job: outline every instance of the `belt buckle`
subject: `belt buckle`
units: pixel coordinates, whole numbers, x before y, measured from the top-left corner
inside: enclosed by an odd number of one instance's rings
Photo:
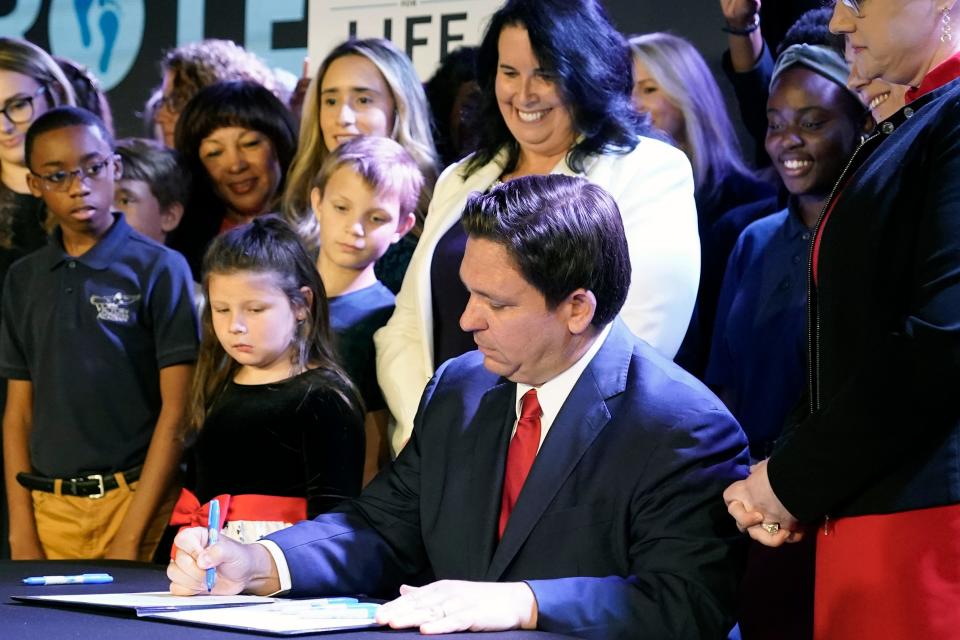
[[[104,479],[102,474],[93,474],[87,476],[87,479],[92,480],[96,480],[98,483],[98,493],[86,496],[90,499],[98,499],[103,498],[105,494]]]

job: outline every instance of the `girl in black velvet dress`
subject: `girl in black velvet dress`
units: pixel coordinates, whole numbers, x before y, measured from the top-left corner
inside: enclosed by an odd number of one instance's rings
[[[224,534],[246,542],[302,519],[313,516],[360,492],[364,457],[363,407],[358,393],[335,359],[329,327],[326,295],[314,265],[292,229],[276,216],[266,216],[216,237],[205,256],[203,285],[207,300],[202,319],[203,335],[191,397],[189,423],[196,437],[192,452],[196,478],[191,491],[185,490],[171,520],[172,525],[206,524],[208,502],[215,497],[220,501]]]

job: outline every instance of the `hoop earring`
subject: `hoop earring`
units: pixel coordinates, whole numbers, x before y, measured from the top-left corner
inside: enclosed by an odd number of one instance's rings
[[[942,10],[941,21],[941,30],[940,41],[943,43],[947,43],[952,41],[951,18],[946,7]]]

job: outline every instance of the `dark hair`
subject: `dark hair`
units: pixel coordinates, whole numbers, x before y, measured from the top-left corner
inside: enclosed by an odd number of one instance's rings
[[[281,171],[284,176],[296,151],[297,139],[297,127],[294,119],[288,108],[271,92],[261,85],[250,81],[230,81],[213,84],[199,91],[186,105],[177,122],[175,133],[175,146],[200,187],[212,189],[199,156],[199,150],[202,140],[218,128],[229,127],[240,127],[258,131],[269,138],[276,152]],[[278,195],[282,192],[283,182],[282,178],[278,188]]]
[[[467,116],[475,110],[480,96],[476,81],[477,75],[476,68],[478,47],[465,46],[448,53],[441,61],[435,73],[424,85],[425,92],[434,120],[434,138],[438,152],[446,165],[455,162],[474,149],[477,142],[475,132],[462,125]],[[460,104],[461,112],[454,113],[456,102],[464,85],[469,86],[469,92],[464,97],[464,104]],[[461,123],[459,127],[454,126],[454,122]]]
[[[76,100],[76,106],[87,109],[102,119],[108,130],[114,132],[112,112],[108,99],[95,75],[86,67],[66,58],[54,56],[55,62],[61,69],[73,88]]]
[[[519,146],[504,122],[495,93],[495,82],[499,60],[498,43],[502,28],[519,25],[527,30],[533,51],[542,67],[555,75],[559,92],[571,115],[575,132],[583,137],[570,149],[567,160],[573,171],[582,171],[588,155],[611,152],[628,153],[636,147],[638,135],[650,130],[645,120],[634,108],[631,99],[633,67],[630,49],[624,37],[613,27],[598,0],[507,0],[504,6],[494,13],[480,45],[477,66],[477,77],[481,92],[481,101],[471,126],[480,133],[478,150],[464,168],[467,174],[490,162],[504,146],[509,151],[504,171],[509,172],[515,168],[519,155]]]
[[[176,203],[185,204],[190,190],[190,181],[182,167],[176,151],[168,148],[154,140],[139,138],[127,138],[116,141],[115,150],[122,160],[122,179],[142,181],[148,185],[151,192],[162,208],[167,208]]]
[[[224,350],[214,332],[209,297],[209,278],[212,273],[226,275],[240,272],[269,273],[276,277],[276,286],[286,294],[292,305],[305,307],[307,314],[305,320],[299,323],[294,340],[296,348],[291,363],[291,377],[311,368],[321,369],[332,382],[331,386],[362,420],[363,405],[358,393],[336,358],[330,329],[328,304],[324,287],[314,262],[310,258],[295,231],[277,215],[256,217],[251,223],[239,226],[219,236],[212,242],[203,259],[203,288],[207,299],[201,317],[202,335],[188,413],[188,424],[193,430],[201,427],[210,408],[240,367]],[[301,287],[307,287],[313,294],[309,304]]]
[[[840,34],[835,34],[830,31],[829,26],[833,11],[831,7],[823,7],[807,11],[801,15],[793,25],[789,28],[777,49],[777,59],[788,48],[796,44],[818,45],[828,47],[836,51],[842,59],[845,59],[845,37]],[[870,115],[870,109],[851,91],[845,91],[845,109],[857,128],[860,128]]]
[[[827,7],[815,8],[802,14],[788,30],[777,48],[776,57],[792,45],[798,44],[821,45],[833,48],[843,57],[845,52],[845,39],[843,35],[831,33],[829,25],[833,12],[832,8]]]
[[[552,174],[520,177],[498,186],[485,194],[473,193],[467,200],[461,219],[468,236],[486,239],[503,245],[525,279],[543,295],[549,308],[554,308],[578,288],[588,289],[596,297],[597,305],[592,322],[593,326],[602,327],[615,319],[625,301],[631,278],[631,265],[621,214],[613,197],[600,187],[580,177]]]
[[[93,127],[100,131],[103,138],[112,151],[114,144],[113,137],[101,119],[88,110],[70,106],[65,106],[52,109],[39,116],[31,125],[25,134],[24,155],[28,168],[31,164],[31,158],[33,147],[37,138],[43,134],[68,127],[79,126]]]
[[[218,233],[226,211],[226,205],[217,194],[198,152],[203,139],[218,128],[235,126],[258,131],[269,139],[276,153],[281,172],[281,177],[275,196],[278,201],[282,192],[288,168],[296,150],[297,138],[296,124],[288,108],[267,89],[257,83],[248,81],[231,81],[213,84],[201,90],[186,104],[177,121],[175,132],[175,146],[193,182],[192,190],[182,222],[169,236],[168,245],[184,254],[196,278],[199,278],[200,261],[208,242]]]

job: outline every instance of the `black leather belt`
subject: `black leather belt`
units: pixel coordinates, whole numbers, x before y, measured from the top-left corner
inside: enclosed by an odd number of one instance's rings
[[[92,474],[86,476],[67,479],[62,479],[61,493],[65,495],[94,498],[102,498],[106,492],[117,488],[119,484],[114,474]],[[29,489],[55,493],[55,487],[57,479],[23,472],[19,472],[17,476],[17,480],[21,486]],[[139,466],[123,472],[123,476],[128,484],[138,480],[143,466]]]

